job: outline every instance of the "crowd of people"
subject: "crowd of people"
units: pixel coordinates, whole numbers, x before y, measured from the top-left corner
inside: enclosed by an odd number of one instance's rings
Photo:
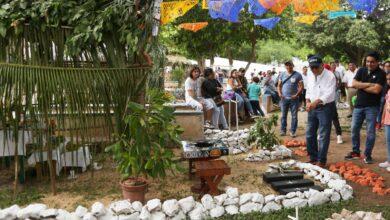
[[[228,74],[226,85],[224,89],[224,75],[219,69],[216,74],[212,69],[207,68],[201,73],[200,69],[196,67],[192,68],[185,83],[185,97],[188,104],[205,113],[205,126],[213,128],[227,129],[228,127],[224,113],[223,104],[225,100],[236,100],[240,119],[244,119],[246,115],[250,117],[264,116],[259,97],[263,95],[270,95],[273,103],[280,106],[281,112],[281,119],[280,134],[284,137],[287,133],[287,121],[288,111],[291,115],[291,125],[289,131],[289,135],[294,138],[298,127],[298,111],[308,111],[306,133],[307,148],[311,163],[324,167],[326,165],[332,125],[334,126],[338,144],[343,143],[341,127],[337,107],[344,97],[349,107],[349,113],[347,118],[352,118],[351,129],[352,150],[344,159],[349,160],[363,158],[364,162],[370,164],[374,162],[372,152],[375,144],[376,130],[384,126],[386,136],[388,155],[388,160],[378,165],[390,172],[390,92],[389,88],[390,82],[390,61],[382,63],[377,52],[370,52],[366,56],[360,69],[357,63],[350,61],[346,70],[338,60],[325,64],[319,55],[308,55],[308,61],[309,65],[304,67],[300,73],[294,69],[294,64],[291,60],[284,63],[285,71],[277,73],[274,69],[256,74],[252,73],[250,83],[245,76],[245,69],[233,70]],[[361,155],[360,144],[360,132],[365,121],[367,136],[363,155]]]

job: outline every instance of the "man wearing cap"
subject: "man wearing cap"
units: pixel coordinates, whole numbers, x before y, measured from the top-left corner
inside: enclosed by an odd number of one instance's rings
[[[296,137],[296,132],[298,124],[298,118],[299,98],[301,93],[303,89],[303,85],[302,81],[303,81],[302,75],[294,70],[294,64],[290,61],[285,62],[285,67],[287,71],[280,74],[278,81],[278,93],[281,99],[280,105],[282,113],[281,122],[281,136],[285,136],[287,128],[287,117],[289,109],[291,113],[291,121],[290,136],[294,138]]]
[[[381,93],[386,81],[385,72],[379,68],[379,64],[380,58],[378,52],[371,52],[366,55],[366,65],[358,70],[354,79],[353,78],[352,86],[357,89],[357,97],[352,119],[352,151],[344,158],[347,160],[360,159],[360,133],[364,120],[366,120],[366,131],[367,133],[365,150],[364,155],[365,155],[364,162],[368,164],[373,163],[372,155],[372,151],[375,144],[376,132],[375,125],[381,101]]]
[[[310,156],[310,163],[320,165],[318,166],[325,167],[327,160],[327,155],[330,139],[331,128],[332,124],[333,111],[332,105],[334,105],[336,93],[336,78],[329,70],[325,69],[321,57],[316,55],[311,55],[308,59],[310,70],[307,75],[306,102],[306,110],[308,114],[306,137],[307,143],[307,150]]]

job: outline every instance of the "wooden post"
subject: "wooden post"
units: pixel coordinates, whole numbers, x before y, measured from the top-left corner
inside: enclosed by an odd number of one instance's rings
[[[18,186],[18,179],[19,163],[19,158],[18,153],[19,155],[18,149],[18,145],[17,137],[18,139],[18,134],[14,134],[14,143],[15,149],[14,156],[15,162],[14,160],[15,166],[15,171],[14,176],[15,174],[14,181],[14,199],[16,199]]]

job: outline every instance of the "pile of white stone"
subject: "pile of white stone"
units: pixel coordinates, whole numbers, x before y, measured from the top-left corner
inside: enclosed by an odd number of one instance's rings
[[[229,147],[229,152],[235,155],[248,152],[250,150],[250,146],[247,143],[247,138],[248,140],[250,130],[248,129],[239,130],[235,131],[223,130],[214,129],[214,130],[209,129],[205,131],[205,135],[206,139],[213,140],[221,140],[225,145]]]
[[[327,218],[326,220],[342,220],[346,219],[351,220],[384,220],[386,219],[382,217],[382,213],[377,213],[360,211],[354,212],[344,209],[340,212],[342,213],[336,213],[332,214],[331,218]]]
[[[272,173],[279,172],[280,169],[286,169],[297,168],[304,171],[305,174],[327,187],[323,192],[312,190],[304,192],[305,195],[308,200],[308,205],[317,205],[322,204],[328,202],[336,202],[340,200],[348,200],[353,198],[353,188],[349,185],[342,178],[339,174],[330,171],[309,163],[304,163],[293,160],[288,161],[280,163],[279,165],[271,164],[269,165],[269,169],[266,171]]]
[[[264,161],[268,161],[272,160],[279,159],[291,158],[292,154],[292,151],[286,147],[282,145],[276,145],[272,147],[272,150],[261,149],[256,153],[249,153],[246,158],[245,161],[254,162]]]
[[[270,172],[278,172],[278,167],[283,167],[287,168],[296,167],[303,169],[306,174],[313,176],[322,183],[326,184],[328,188],[321,192],[315,190],[311,190],[304,192],[292,192],[286,195],[270,195],[264,196],[259,193],[245,193],[240,195],[237,188],[227,187],[225,193],[214,197],[207,195],[203,196],[199,203],[192,196],[178,200],[173,199],[162,202],[158,199],[149,200],[144,206],[139,202],[135,202],[131,203],[126,200],[115,202],[106,207],[100,202],[94,203],[90,209],[80,206],[73,212],[69,212],[61,209],[49,209],[45,204],[32,204],[24,208],[15,205],[6,209],[0,210],[0,220],[29,219],[47,219],[70,220],[160,220],[200,219],[215,218],[225,215],[244,214],[252,212],[261,212],[265,213],[279,210],[283,208],[289,208],[320,205],[329,202],[336,202],[340,200],[347,200],[352,198],[353,190],[339,175],[311,164],[298,162],[291,160],[277,165],[270,165]]]

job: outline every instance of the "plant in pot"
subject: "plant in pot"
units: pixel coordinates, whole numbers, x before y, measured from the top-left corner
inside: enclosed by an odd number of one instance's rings
[[[280,141],[276,134],[276,133],[275,129],[278,121],[278,116],[274,114],[271,117],[267,118],[261,118],[257,119],[255,125],[251,128],[247,142],[249,143],[247,144],[255,144],[258,149],[259,146],[264,149],[271,150],[274,145],[280,144]]]
[[[127,115],[124,117],[125,127],[124,131],[119,136],[117,142],[108,147],[106,151],[111,153],[119,171],[122,175],[121,185],[124,198],[133,201],[137,201],[144,202],[148,186],[147,177],[157,178],[161,178],[165,177],[168,170],[174,171],[181,168],[173,160],[174,155],[169,145],[180,144],[179,136],[182,131],[179,127],[174,124],[173,108],[163,104],[169,102],[169,97],[159,90],[151,90],[147,92],[146,100],[149,106],[146,106],[133,102],[128,103]]]

